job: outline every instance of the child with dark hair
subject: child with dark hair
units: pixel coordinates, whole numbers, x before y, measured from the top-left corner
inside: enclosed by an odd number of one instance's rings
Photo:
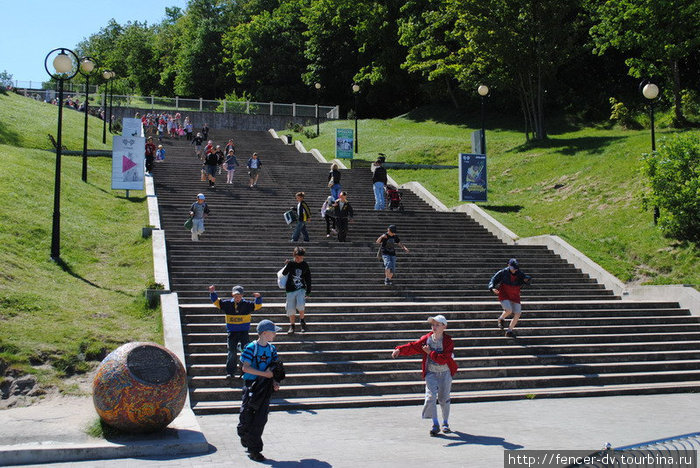
[[[285,266],[281,274],[287,276],[285,288],[286,292],[286,312],[289,318],[290,326],[288,334],[294,334],[295,330],[295,324],[296,312],[299,311],[300,323],[302,332],[308,331],[304,313],[306,297],[311,295],[311,274],[309,266],[304,259],[305,253],[305,249],[301,247],[295,247],[293,251],[293,260],[285,260]]]
[[[509,337],[515,338],[516,336],[514,329],[521,315],[521,306],[520,291],[522,286],[531,282],[531,276],[527,275],[520,270],[519,263],[515,258],[511,258],[508,262],[507,267],[495,273],[489,282],[488,289],[497,295],[504,311],[498,319],[498,325],[501,330],[505,330],[505,335]],[[506,330],[505,328],[505,320],[513,313],[514,316]]]

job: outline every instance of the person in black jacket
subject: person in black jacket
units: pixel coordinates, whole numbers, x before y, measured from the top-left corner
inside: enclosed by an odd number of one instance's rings
[[[307,263],[304,259],[305,251],[302,247],[295,247],[293,251],[293,260],[285,260],[285,265],[282,274],[287,276],[285,288],[286,292],[286,313],[289,318],[290,326],[288,334],[294,334],[295,330],[295,326],[296,312],[299,311],[300,323],[302,332],[308,331],[304,313],[306,298],[311,295],[311,274],[310,269]]]
[[[304,200],[305,196],[305,192],[297,192],[295,196],[296,197],[297,205],[294,209],[297,216],[297,224],[291,238],[291,242],[297,242],[302,234],[303,236],[303,242],[309,242],[309,235],[305,224],[311,220],[311,213],[307,204]]]
[[[352,206],[347,200],[347,191],[342,191],[339,195],[339,199],[333,204],[336,216],[336,225],[338,232],[338,242],[345,242],[347,236],[349,223],[354,216],[354,212]]]
[[[374,210],[381,210],[385,209],[384,187],[387,184],[388,178],[386,169],[382,166],[383,160],[380,158],[375,161],[375,167],[372,178],[375,201]]]

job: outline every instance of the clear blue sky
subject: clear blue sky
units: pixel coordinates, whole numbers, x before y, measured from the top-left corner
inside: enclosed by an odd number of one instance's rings
[[[44,81],[49,79],[44,67],[44,60],[48,52],[58,47],[74,48],[78,43],[106,26],[109,20],[113,18],[121,24],[131,21],[147,22],[151,24],[158,23],[165,17],[165,8],[175,6],[185,9],[188,0],[66,0],[62,1],[34,0],[1,0],[0,5],[2,16],[0,23],[0,72],[5,71],[13,75],[13,80],[28,81]]]

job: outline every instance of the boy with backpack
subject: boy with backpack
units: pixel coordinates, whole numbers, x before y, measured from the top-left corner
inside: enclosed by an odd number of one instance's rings
[[[257,324],[258,339],[248,344],[244,349],[241,356],[241,361],[243,365],[243,377],[242,400],[237,430],[242,445],[249,453],[248,457],[254,461],[264,461],[262,435],[268,418],[270,399],[273,391],[277,391],[285,375],[284,368],[278,357],[276,349],[272,342],[280,329],[271,320],[263,320]]]

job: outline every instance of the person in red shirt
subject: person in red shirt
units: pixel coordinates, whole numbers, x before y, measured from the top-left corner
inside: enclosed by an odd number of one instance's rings
[[[531,282],[531,276],[525,274],[520,270],[518,261],[512,257],[508,262],[508,266],[494,274],[489,283],[488,289],[498,296],[498,298],[503,308],[503,312],[498,319],[498,325],[501,330],[505,330],[505,335],[511,337],[515,338],[516,336],[514,329],[521,315],[521,309],[520,290],[522,286]],[[507,328],[505,326],[505,320],[513,313],[513,318]]]
[[[452,338],[445,331],[448,322],[443,315],[438,315],[428,318],[432,331],[413,342],[397,346],[391,354],[392,358],[418,354],[422,355],[422,374],[426,384],[425,400],[422,412],[422,419],[432,419],[433,425],[429,433],[431,437],[438,436],[440,429],[438,420],[437,403],[439,403],[441,408],[443,417],[442,432],[446,434],[451,432],[448,421],[450,409],[450,396],[452,380],[458,369],[453,355],[454,345]]]

